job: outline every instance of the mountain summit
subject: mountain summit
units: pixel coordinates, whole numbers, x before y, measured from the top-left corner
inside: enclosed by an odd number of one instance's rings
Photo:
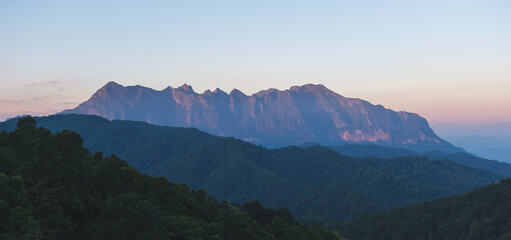
[[[268,89],[249,96],[234,88],[229,94],[217,88],[214,92],[207,90],[202,94],[194,92],[192,87],[186,84],[176,88],[169,87],[160,91],[140,86],[131,86],[125,87],[114,82],[110,82],[100,89],[88,100],[75,108],[61,112],[65,114],[74,113],[98,115],[109,119],[136,120],[162,125],[185,127],[194,127],[217,135],[234,137],[269,147],[277,147],[308,142],[313,142],[324,145],[339,145],[347,143],[371,143],[420,151],[438,150],[453,152],[460,150],[437,136],[429,126],[425,119],[414,113],[396,112],[360,99],[343,97],[322,85],[309,84],[301,86],[294,86],[287,90]]]

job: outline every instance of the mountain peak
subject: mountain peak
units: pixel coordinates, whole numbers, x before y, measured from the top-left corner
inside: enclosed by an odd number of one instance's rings
[[[245,96],[246,98],[246,95],[242,92],[239,90],[235,88],[230,92],[230,94],[228,95],[235,96]]]
[[[225,95],[223,94],[227,95],[227,93],[222,90],[218,88],[217,88],[212,92],[216,94],[220,94]]]
[[[123,88],[125,87],[119,84],[114,81],[111,81],[109,82],[102,87],[101,89],[114,89]]]
[[[290,88],[290,91],[301,92],[324,93],[327,92],[332,92],[332,91],[321,84],[309,84],[311,83],[300,86],[294,86]]]
[[[293,91],[298,91],[300,88],[300,86],[293,86],[288,90]]]
[[[110,81],[97,91],[96,92],[92,97],[94,99],[104,99],[108,97],[109,96],[121,94],[126,88],[123,86],[113,81]]]
[[[183,85],[177,88],[178,89],[183,91],[184,92],[191,93],[195,93],[192,87],[193,86],[187,85],[185,82]]]

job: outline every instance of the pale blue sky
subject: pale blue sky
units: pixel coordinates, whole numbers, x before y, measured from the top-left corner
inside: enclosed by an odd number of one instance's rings
[[[248,94],[267,88],[287,89],[291,86],[309,83],[320,83],[344,96],[361,98],[397,110],[416,112],[432,121],[459,122],[488,122],[511,121],[511,1],[45,1],[0,1],[0,120],[20,113],[47,114],[73,107],[89,98],[95,91],[110,80],[125,85],[142,85],[157,89],[189,83],[198,92],[219,87],[227,91],[237,88]]]

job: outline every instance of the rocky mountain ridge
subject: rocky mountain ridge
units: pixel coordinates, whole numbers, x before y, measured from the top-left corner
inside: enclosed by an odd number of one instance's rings
[[[110,82],[95,93],[91,98],[74,109],[66,110],[63,114],[73,113],[98,115],[109,119],[132,120],[144,121],[155,124],[182,127],[194,127],[219,136],[231,136],[268,147],[280,147],[288,145],[296,145],[306,142],[314,142],[324,145],[337,145],[349,143],[371,143],[420,151],[439,150],[450,152],[462,151],[437,136],[429,126],[425,119],[414,113],[396,112],[360,99],[343,97],[321,85],[310,84],[292,87],[288,90],[281,91],[276,89],[263,90],[249,96],[236,89],[232,90],[229,94],[217,88],[213,91],[208,90],[201,94],[195,92],[191,86],[185,84],[177,88],[168,87],[160,91],[140,86],[123,86],[114,82]]]

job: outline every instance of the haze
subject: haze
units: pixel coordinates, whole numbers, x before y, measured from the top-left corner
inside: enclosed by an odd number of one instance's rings
[[[343,96],[360,98],[392,109],[418,113],[433,122],[511,122],[511,98],[508,93],[511,88],[511,16],[511,3],[507,1],[374,1],[370,2],[324,1],[263,1],[250,2],[226,1],[146,1],[142,2],[120,1],[1,1],[0,9],[0,120],[21,114],[45,115],[71,108],[88,99],[95,91],[111,80],[124,85],[141,85],[157,89],[188,83],[198,92],[219,87],[226,91],[236,88],[248,94],[270,88],[287,89],[292,86],[310,83],[320,83]]]

